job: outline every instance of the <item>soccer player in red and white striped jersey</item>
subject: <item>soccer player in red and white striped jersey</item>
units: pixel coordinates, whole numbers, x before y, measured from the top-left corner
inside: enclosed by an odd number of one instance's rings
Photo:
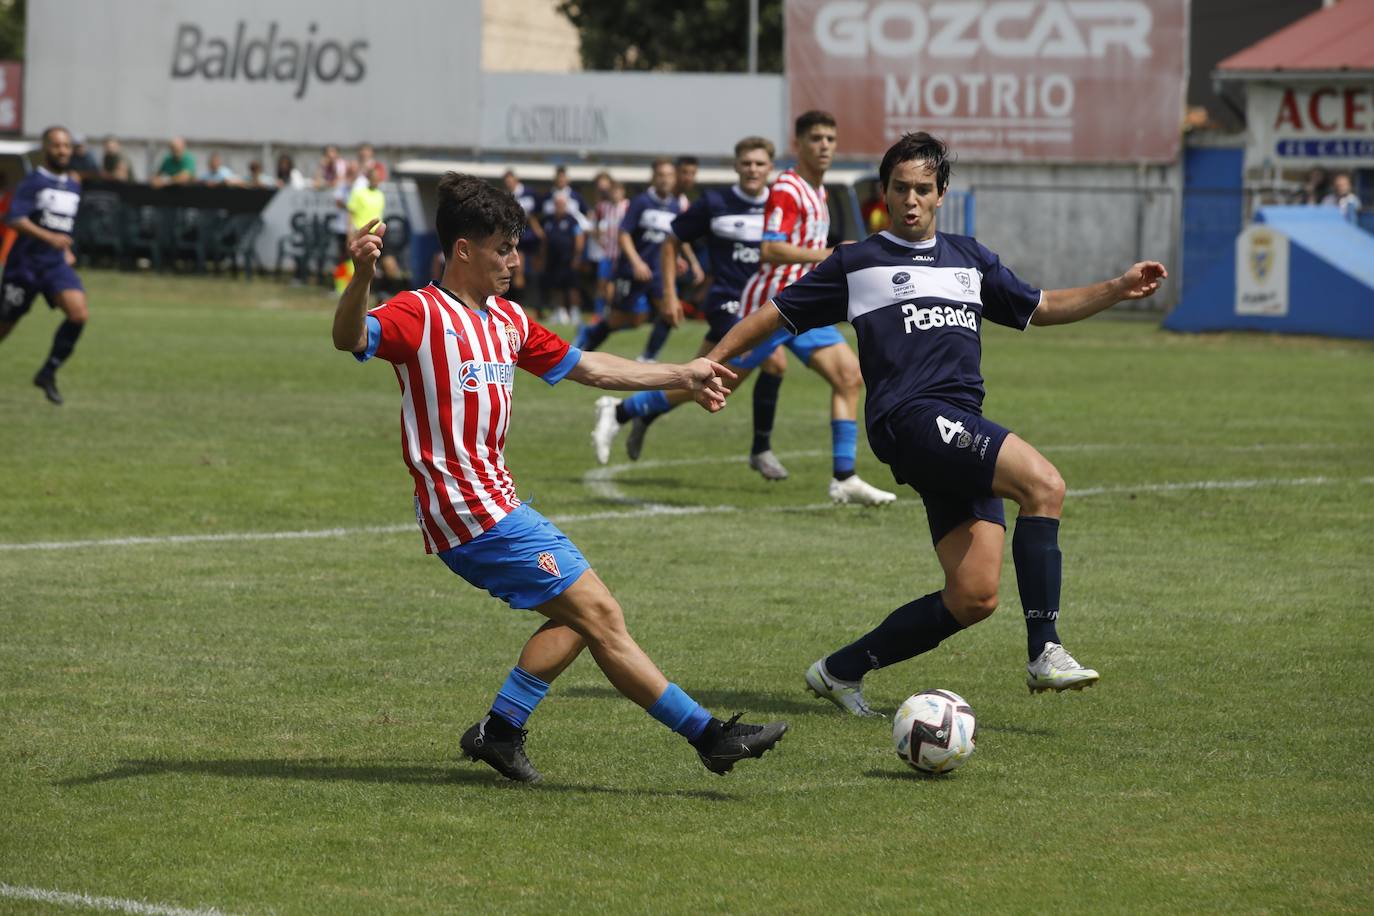
[[[833,502],[878,505],[893,501],[897,496],[868,484],[856,475],[858,396],[863,383],[857,357],[835,327],[821,327],[796,336],[781,331],[731,364],[747,372],[773,359],[771,371],[760,374],[753,391],[754,435],[748,464],[769,480],[782,480],[789,475],[771,450],[771,433],[782,376],[777,349],[784,345],[831,385],[832,474],[828,492]],[[807,111],[796,119],[794,136],[798,157],[796,166],[781,173],[770,188],[760,252],[761,268],[746,284],[741,297],[741,317],[747,317],[832,254],[828,242],[830,219],[824,177],[833,157],[838,138],[835,117],[824,111]]]
[[[530,318],[519,305],[501,297],[519,266],[517,244],[527,216],[512,196],[473,177],[449,173],[440,179],[435,224],[447,263],[441,282],[399,295],[368,313],[365,306],[386,227],[373,221],[349,245],[356,273],[338,303],[333,326],[334,345],[364,362],[378,356],[393,365],[402,393],[402,453],[415,484],[416,511],[428,553],[437,553],[453,572],[516,608],[533,609],[549,619],[528,641],[486,716],[465,732],[459,744],[467,757],[487,763],[507,778],[534,783],[542,778],[524,753],[525,722],[552,682],[586,646],[615,688],[693,744],[706,768],[723,775],[739,760],[760,756],[782,738],[787,724],[751,725],[718,720],[667,679],[628,634],[619,605],[579,551],[553,524],[518,498],[503,456],[517,367],[553,384],[564,378],[606,389],[686,388],[710,411],[722,407],[730,370],[702,358],[687,364],[641,364],[603,353],[582,353]]]

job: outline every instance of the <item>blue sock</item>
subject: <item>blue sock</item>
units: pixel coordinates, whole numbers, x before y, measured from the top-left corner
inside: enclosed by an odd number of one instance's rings
[[[857,447],[857,422],[853,420],[831,420],[832,434],[833,476],[839,480],[843,480],[854,475]]]
[[[1056,629],[1062,579],[1062,556],[1057,543],[1059,520],[1045,517],[1023,516],[1017,519],[1012,542],[1012,551],[1017,580],[1027,631],[1029,659],[1033,661],[1042,651],[1047,642],[1061,642]]]
[[[601,316],[604,314],[606,306],[606,299],[602,296],[596,296],[594,300],[594,314]]]
[[[616,408],[616,420],[622,424],[636,417],[647,419],[651,419],[672,409],[668,401],[666,392],[657,390],[637,392],[625,399]]]
[[[825,667],[832,677],[848,681],[859,681],[868,671],[889,666],[935,648],[944,639],[963,628],[943,604],[940,591],[915,600],[895,610],[877,627],[849,645],[833,653],[825,659]]]
[[[602,320],[596,324],[585,327],[584,332],[579,333],[579,339],[578,349],[585,351],[594,351],[602,345],[612,332],[608,321]]]
[[[491,708],[491,715],[500,717],[516,728],[522,728],[534,709],[547,693],[550,687],[548,683],[516,666],[511,671],[498,692]]]
[[[672,330],[672,326],[659,317],[654,323],[642,356],[646,359],[656,359]]]
[[[711,714],[684,692],[676,684],[670,683],[658,700],[647,711],[649,715],[675,732],[692,741],[700,736],[712,719]]]
[[[752,395],[753,419],[753,439],[750,452],[754,455],[771,450],[771,434],[774,423],[779,391],[783,377],[762,371],[758,376],[754,385]]]

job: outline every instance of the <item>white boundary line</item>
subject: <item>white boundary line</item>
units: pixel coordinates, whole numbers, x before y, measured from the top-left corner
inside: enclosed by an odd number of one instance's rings
[[[149,903],[137,900],[98,896],[28,887],[17,887],[0,882],[0,898],[31,901],[55,905],[138,914],[145,916],[224,916],[224,911],[214,908],[199,908],[193,909]]]
[[[626,507],[596,512],[548,516],[556,524],[746,512],[761,514],[811,512],[833,508],[831,503],[778,506],[690,505],[684,506],[654,503],[629,497],[614,481],[625,470],[744,462],[741,456],[653,460],[594,468],[583,475],[583,484],[598,498]],[[415,524],[343,527],[309,530],[269,532],[235,532],[215,534],[148,536],[62,541],[0,543],[0,553],[27,551],[53,551],[77,549],[240,542],[327,539],[371,534],[384,535],[416,532]],[[1068,489],[1066,497],[1079,498],[1120,494],[1321,486],[1345,484],[1374,485],[1374,476],[1354,478],[1311,476],[1294,478],[1208,480],[1108,486]],[[1114,446],[1073,446],[1045,447],[1045,451],[1106,448]],[[816,451],[788,453],[788,457],[815,457],[829,453]],[[1257,446],[1239,446],[1251,450]]]

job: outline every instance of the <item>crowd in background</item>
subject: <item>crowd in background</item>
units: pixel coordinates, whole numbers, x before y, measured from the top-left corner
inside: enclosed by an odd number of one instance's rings
[[[1297,202],[1310,205],[1333,206],[1339,208],[1344,218],[1352,223],[1357,221],[1358,212],[1362,207],[1362,200],[1355,191],[1351,173],[1344,171],[1328,172],[1326,168],[1316,167],[1309,172],[1307,179],[1297,197]]]

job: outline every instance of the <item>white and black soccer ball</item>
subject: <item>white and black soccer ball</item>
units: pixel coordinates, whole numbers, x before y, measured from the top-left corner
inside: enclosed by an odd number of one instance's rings
[[[893,721],[893,737],[897,756],[916,770],[932,774],[948,772],[962,765],[975,751],[976,721],[971,706],[961,697],[949,690],[926,690],[908,698],[898,709]]]

